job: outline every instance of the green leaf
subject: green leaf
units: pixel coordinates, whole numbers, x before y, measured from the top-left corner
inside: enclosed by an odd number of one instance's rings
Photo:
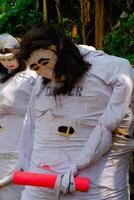
[[[29,5],[31,2],[32,4],[32,0],[17,0],[16,3],[16,7],[19,9],[23,9]]]
[[[38,10],[39,6],[39,0],[17,0],[16,3],[16,8],[19,9],[23,9],[27,7],[31,4],[33,5],[35,10]]]
[[[5,6],[6,2],[5,0],[0,0],[0,8],[3,8]]]

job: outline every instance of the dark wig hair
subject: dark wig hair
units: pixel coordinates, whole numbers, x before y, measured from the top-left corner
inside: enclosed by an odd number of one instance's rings
[[[55,78],[57,82],[60,82],[60,87],[54,89],[54,95],[61,94],[67,94],[71,91],[75,84],[83,75],[89,69],[90,65],[90,64],[84,61],[83,58],[80,53],[79,50],[73,42],[66,36],[64,34],[58,26],[51,24],[45,24],[43,21],[42,23],[37,25],[27,32],[25,36],[24,36],[20,46],[20,51],[17,57],[21,60],[25,60],[25,61],[29,58],[33,51],[37,50],[38,49],[44,49],[50,46],[51,45],[55,45],[56,47],[56,52],[58,59],[55,68],[54,72],[55,74]],[[43,82],[46,84],[50,81],[48,79],[44,78]],[[60,81],[64,75],[65,79],[66,80]]]
[[[21,71],[25,70],[26,66],[24,62],[22,60],[19,64],[19,66],[15,69],[10,72],[8,72],[8,69],[7,69],[3,66],[1,62],[0,63],[0,83],[4,83],[5,82],[10,78],[12,77],[17,73]],[[0,49],[0,53],[4,54],[9,53],[14,53],[15,55],[15,51],[14,49],[10,49],[4,48],[5,49]]]

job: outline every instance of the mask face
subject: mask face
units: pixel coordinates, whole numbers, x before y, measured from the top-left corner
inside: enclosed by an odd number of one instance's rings
[[[31,55],[27,61],[26,63],[30,68],[30,69],[34,70],[39,74],[43,76],[48,79],[53,80],[54,78],[54,70],[57,60],[56,50],[52,49],[48,49],[50,48],[46,49],[40,49],[33,51]]]
[[[18,64],[17,59],[16,59],[14,54],[12,53],[7,53],[3,54],[0,54],[0,61],[3,66],[7,69],[9,70],[13,70],[17,68],[18,66]]]

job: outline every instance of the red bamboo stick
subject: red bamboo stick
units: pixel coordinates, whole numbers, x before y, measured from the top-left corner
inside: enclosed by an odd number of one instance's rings
[[[42,187],[54,188],[55,183],[57,176],[58,175],[46,174],[42,174],[30,172],[25,172],[15,171],[13,177],[13,183],[19,185],[26,185]],[[74,178],[75,182],[75,187],[77,191],[86,192],[90,189],[89,188],[90,182],[88,178],[76,177]]]

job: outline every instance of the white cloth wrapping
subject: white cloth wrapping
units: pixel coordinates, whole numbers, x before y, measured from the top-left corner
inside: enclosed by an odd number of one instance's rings
[[[64,194],[71,193],[69,192],[74,192],[75,190],[75,186],[74,177],[71,171],[63,175],[62,174],[58,175],[57,179],[56,180],[55,186],[54,187],[54,191],[57,197],[60,197],[61,192]]]
[[[133,78],[134,73],[133,71],[129,66],[131,65],[125,59],[123,63],[121,58],[118,62],[113,72],[112,66],[109,65],[114,63],[112,63],[112,61],[108,63],[107,59],[100,57],[100,59],[94,61],[94,59],[92,64],[96,65],[99,68],[102,63],[104,66],[102,70],[102,73],[97,71],[98,70],[91,69],[91,73],[92,73],[102,79],[108,84],[114,85],[113,86],[113,90],[111,98],[107,105],[106,109],[104,111],[103,115],[100,117],[99,122],[100,124],[97,125],[93,131],[92,135],[89,138],[79,157],[76,160],[75,166],[73,166],[74,174],[76,174],[77,169],[82,169],[88,166],[93,162],[91,161],[97,160],[110,149],[112,142],[112,138],[110,132],[117,128],[120,124],[124,117],[131,101],[133,89]],[[107,69],[105,68],[109,68],[108,73],[104,73]],[[111,59],[109,58],[111,57],[106,55],[106,58]],[[115,65],[117,61],[114,59]],[[106,59],[106,64],[105,62]]]
[[[1,125],[0,132],[0,185],[4,185],[2,184],[10,181],[8,180],[12,178],[12,172],[21,168],[19,161],[18,152],[18,145],[21,133],[21,130],[26,112],[31,93],[34,85],[37,78],[37,74],[33,71],[32,71],[28,69],[24,71],[17,74],[16,75],[5,82],[0,84],[0,127]],[[19,200],[23,187],[15,186],[11,184],[8,184],[0,189],[0,200],[4,200],[8,199],[13,200]]]
[[[112,136],[110,131],[105,127],[101,124],[98,124],[95,128],[81,152],[79,156],[78,157],[74,162],[75,163],[71,166],[71,170],[74,175],[76,175],[78,174],[78,170],[80,170],[84,168],[89,166],[90,164],[98,161],[102,155],[106,154],[110,149],[110,148],[112,145]]]
[[[91,187],[88,193],[85,194],[77,193],[63,197],[65,199],[69,199],[74,200],[79,199],[106,200],[104,199],[115,200],[123,198],[128,199],[127,185],[128,183],[127,176],[129,152],[133,150],[134,144],[131,139],[122,139],[118,138],[112,143],[111,131],[119,127],[128,130],[128,135],[133,129],[132,125],[133,119],[133,113],[131,101],[133,90],[133,82],[134,72],[127,60],[113,56],[108,55],[101,51],[90,51],[86,49],[84,59],[93,65],[91,68],[81,81],[76,86],[70,96],[58,96],[56,103],[51,94],[51,92],[54,86],[54,82],[49,83],[45,88],[42,88],[42,80],[40,77],[38,80],[31,99],[29,110],[24,126],[22,138],[20,145],[20,156],[25,170],[34,171],[44,173],[50,173],[50,171],[45,169],[41,169],[40,166],[50,165],[51,173],[56,173],[65,174],[72,170],[76,173],[79,169],[79,175],[88,177],[91,181]],[[54,194],[49,190],[39,188],[27,187],[26,188],[22,196],[22,200],[40,200],[45,198],[48,199],[55,199]],[[58,125],[65,125],[74,127],[75,133],[67,139],[58,134],[57,134]],[[30,130],[27,126],[33,127]],[[117,144],[122,143],[122,147]],[[28,141],[32,144],[30,146]]]

